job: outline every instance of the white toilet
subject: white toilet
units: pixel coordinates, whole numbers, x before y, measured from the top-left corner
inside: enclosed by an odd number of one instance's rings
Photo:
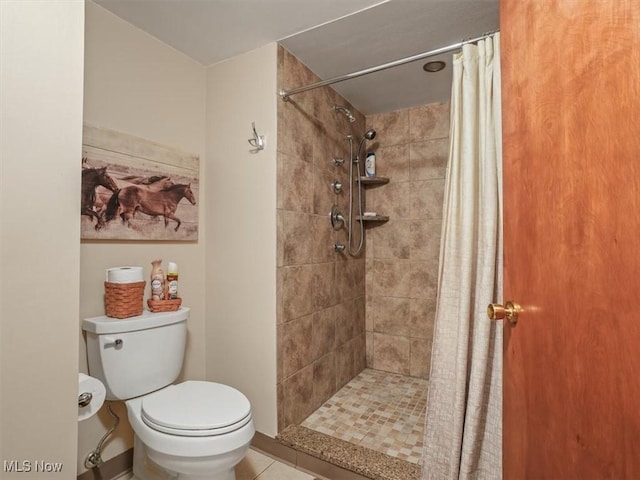
[[[135,433],[134,458],[134,476],[141,480],[235,480],[234,466],[245,456],[255,431],[250,403],[242,393],[229,386],[211,382],[188,381],[172,386],[182,367],[186,343],[188,307],[173,312],[151,313],[146,311],[140,316],[121,320],[104,316],[85,319],[81,327],[87,332],[87,348],[90,374],[103,382],[107,391],[107,400],[123,400],[126,404],[130,423]]]

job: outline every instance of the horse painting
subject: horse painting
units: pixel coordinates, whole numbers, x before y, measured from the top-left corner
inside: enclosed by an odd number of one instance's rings
[[[90,217],[91,221],[95,218],[96,222],[95,231],[100,230],[105,224],[101,213],[95,211],[94,207],[96,199],[96,188],[101,186],[114,193],[118,192],[118,187],[114,180],[107,174],[107,166],[100,168],[83,168],[82,173],[81,208],[81,214]]]
[[[159,191],[154,191],[134,185],[121,189],[112,196],[108,203],[105,216],[107,222],[112,220],[119,211],[123,224],[131,227],[131,220],[137,211],[154,217],[163,215],[166,228],[170,219],[174,220],[177,224],[174,231],[178,231],[182,222],[175,214],[178,204],[185,197],[193,206],[197,203],[189,184],[175,184]]]

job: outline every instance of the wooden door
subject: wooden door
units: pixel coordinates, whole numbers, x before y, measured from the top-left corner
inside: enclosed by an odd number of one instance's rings
[[[505,300],[514,300],[524,308],[516,327],[504,326],[504,420],[503,457],[505,479],[640,479],[640,121],[640,0],[501,0],[505,226]]]

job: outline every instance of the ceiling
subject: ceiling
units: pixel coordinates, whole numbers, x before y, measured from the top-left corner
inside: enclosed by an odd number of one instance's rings
[[[210,65],[277,40],[323,80],[453,44],[498,29],[498,0],[328,0],[94,0],[113,13],[204,65]],[[448,100],[451,81],[451,52],[428,60],[443,59],[448,63],[444,71],[428,74],[421,68],[426,59],[336,84],[334,88],[364,114],[381,113],[423,104]],[[291,89],[301,85],[284,85],[280,88]]]

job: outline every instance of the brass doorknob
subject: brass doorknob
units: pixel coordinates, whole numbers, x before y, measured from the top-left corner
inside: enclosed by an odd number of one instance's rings
[[[489,319],[494,320],[498,320],[506,318],[513,325],[517,324],[518,316],[522,309],[519,304],[508,301],[504,306],[500,304],[489,304],[487,308],[487,315]]]

